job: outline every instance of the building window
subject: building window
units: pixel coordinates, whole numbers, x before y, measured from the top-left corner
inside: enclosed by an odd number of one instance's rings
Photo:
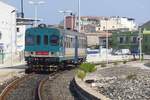
[[[130,42],[129,41],[129,37],[126,37],[126,43]]]
[[[119,43],[123,43],[123,37],[120,37],[119,42]]]
[[[103,26],[103,30],[105,30],[105,26]]]
[[[19,32],[20,31],[18,27],[17,27],[16,31]]]
[[[149,49],[147,48],[149,47],[145,46],[145,50]]]
[[[144,39],[146,43],[148,41],[148,37],[145,36]]]
[[[2,38],[2,33],[0,31],[0,41]]]
[[[137,41],[137,37],[133,37],[133,43],[136,43]]]

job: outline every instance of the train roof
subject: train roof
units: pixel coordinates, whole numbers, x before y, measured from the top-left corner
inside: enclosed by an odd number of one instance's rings
[[[40,25],[37,27],[32,27],[27,29],[27,30],[34,29],[40,29],[44,28],[49,29],[57,30],[62,34],[69,34],[74,35],[87,36],[83,33],[79,33],[79,32],[66,29],[64,29],[57,27],[48,27],[44,25]]]

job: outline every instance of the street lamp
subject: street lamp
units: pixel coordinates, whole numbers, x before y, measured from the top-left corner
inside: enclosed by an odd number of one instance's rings
[[[78,32],[80,32],[80,25],[81,27],[80,22],[80,0],[78,0]]]
[[[140,53],[139,56],[141,62],[142,60],[142,35],[141,28],[139,28],[139,47]]]
[[[24,6],[24,0],[21,0],[21,18],[24,18],[24,8],[23,10]]]
[[[33,0],[35,1],[29,1],[29,5],[30,4],[34,5],[34,18],[35,22],[34,25],[36,28],[38,19],[38,13],[37,15],[38,11],[37,13],[38,9],[37,10],[38,5],[40,5],[46,3],[43,1]]]
[[[66,29],[66,14],[68,13],[72,13],[72,11],[68,10],[64,10],[66,11],[58,11],[59,13],[63,13],[64,17],[64,29]]]
[[[109,43],[108,38],[108,32],[107,23],[108,19],[107,18],[105,19],[106,23],[106,63],[108,66],[108,41]]]

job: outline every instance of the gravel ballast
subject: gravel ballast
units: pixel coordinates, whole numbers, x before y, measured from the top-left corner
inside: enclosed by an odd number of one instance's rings
[[[92,83],[94,87],[92,88],[94,89],[100,93],[113,100],[150,100],[150,69],[142,69],[139,67],[129,67],[129,65],[122,65],[122,66],[107,68],[102,69],[97,71],[96,74],[98,78],[94,83]]]

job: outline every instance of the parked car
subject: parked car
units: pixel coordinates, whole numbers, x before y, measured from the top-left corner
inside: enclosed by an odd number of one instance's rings
[[[99,50],[97,49],[87,49],[87,57],[98,57],[99,55]]]
[[[112,54],[115,55],[127,55],[131,54],[130,50],[128,49],[114,49],[116,50],[112,50]]]

